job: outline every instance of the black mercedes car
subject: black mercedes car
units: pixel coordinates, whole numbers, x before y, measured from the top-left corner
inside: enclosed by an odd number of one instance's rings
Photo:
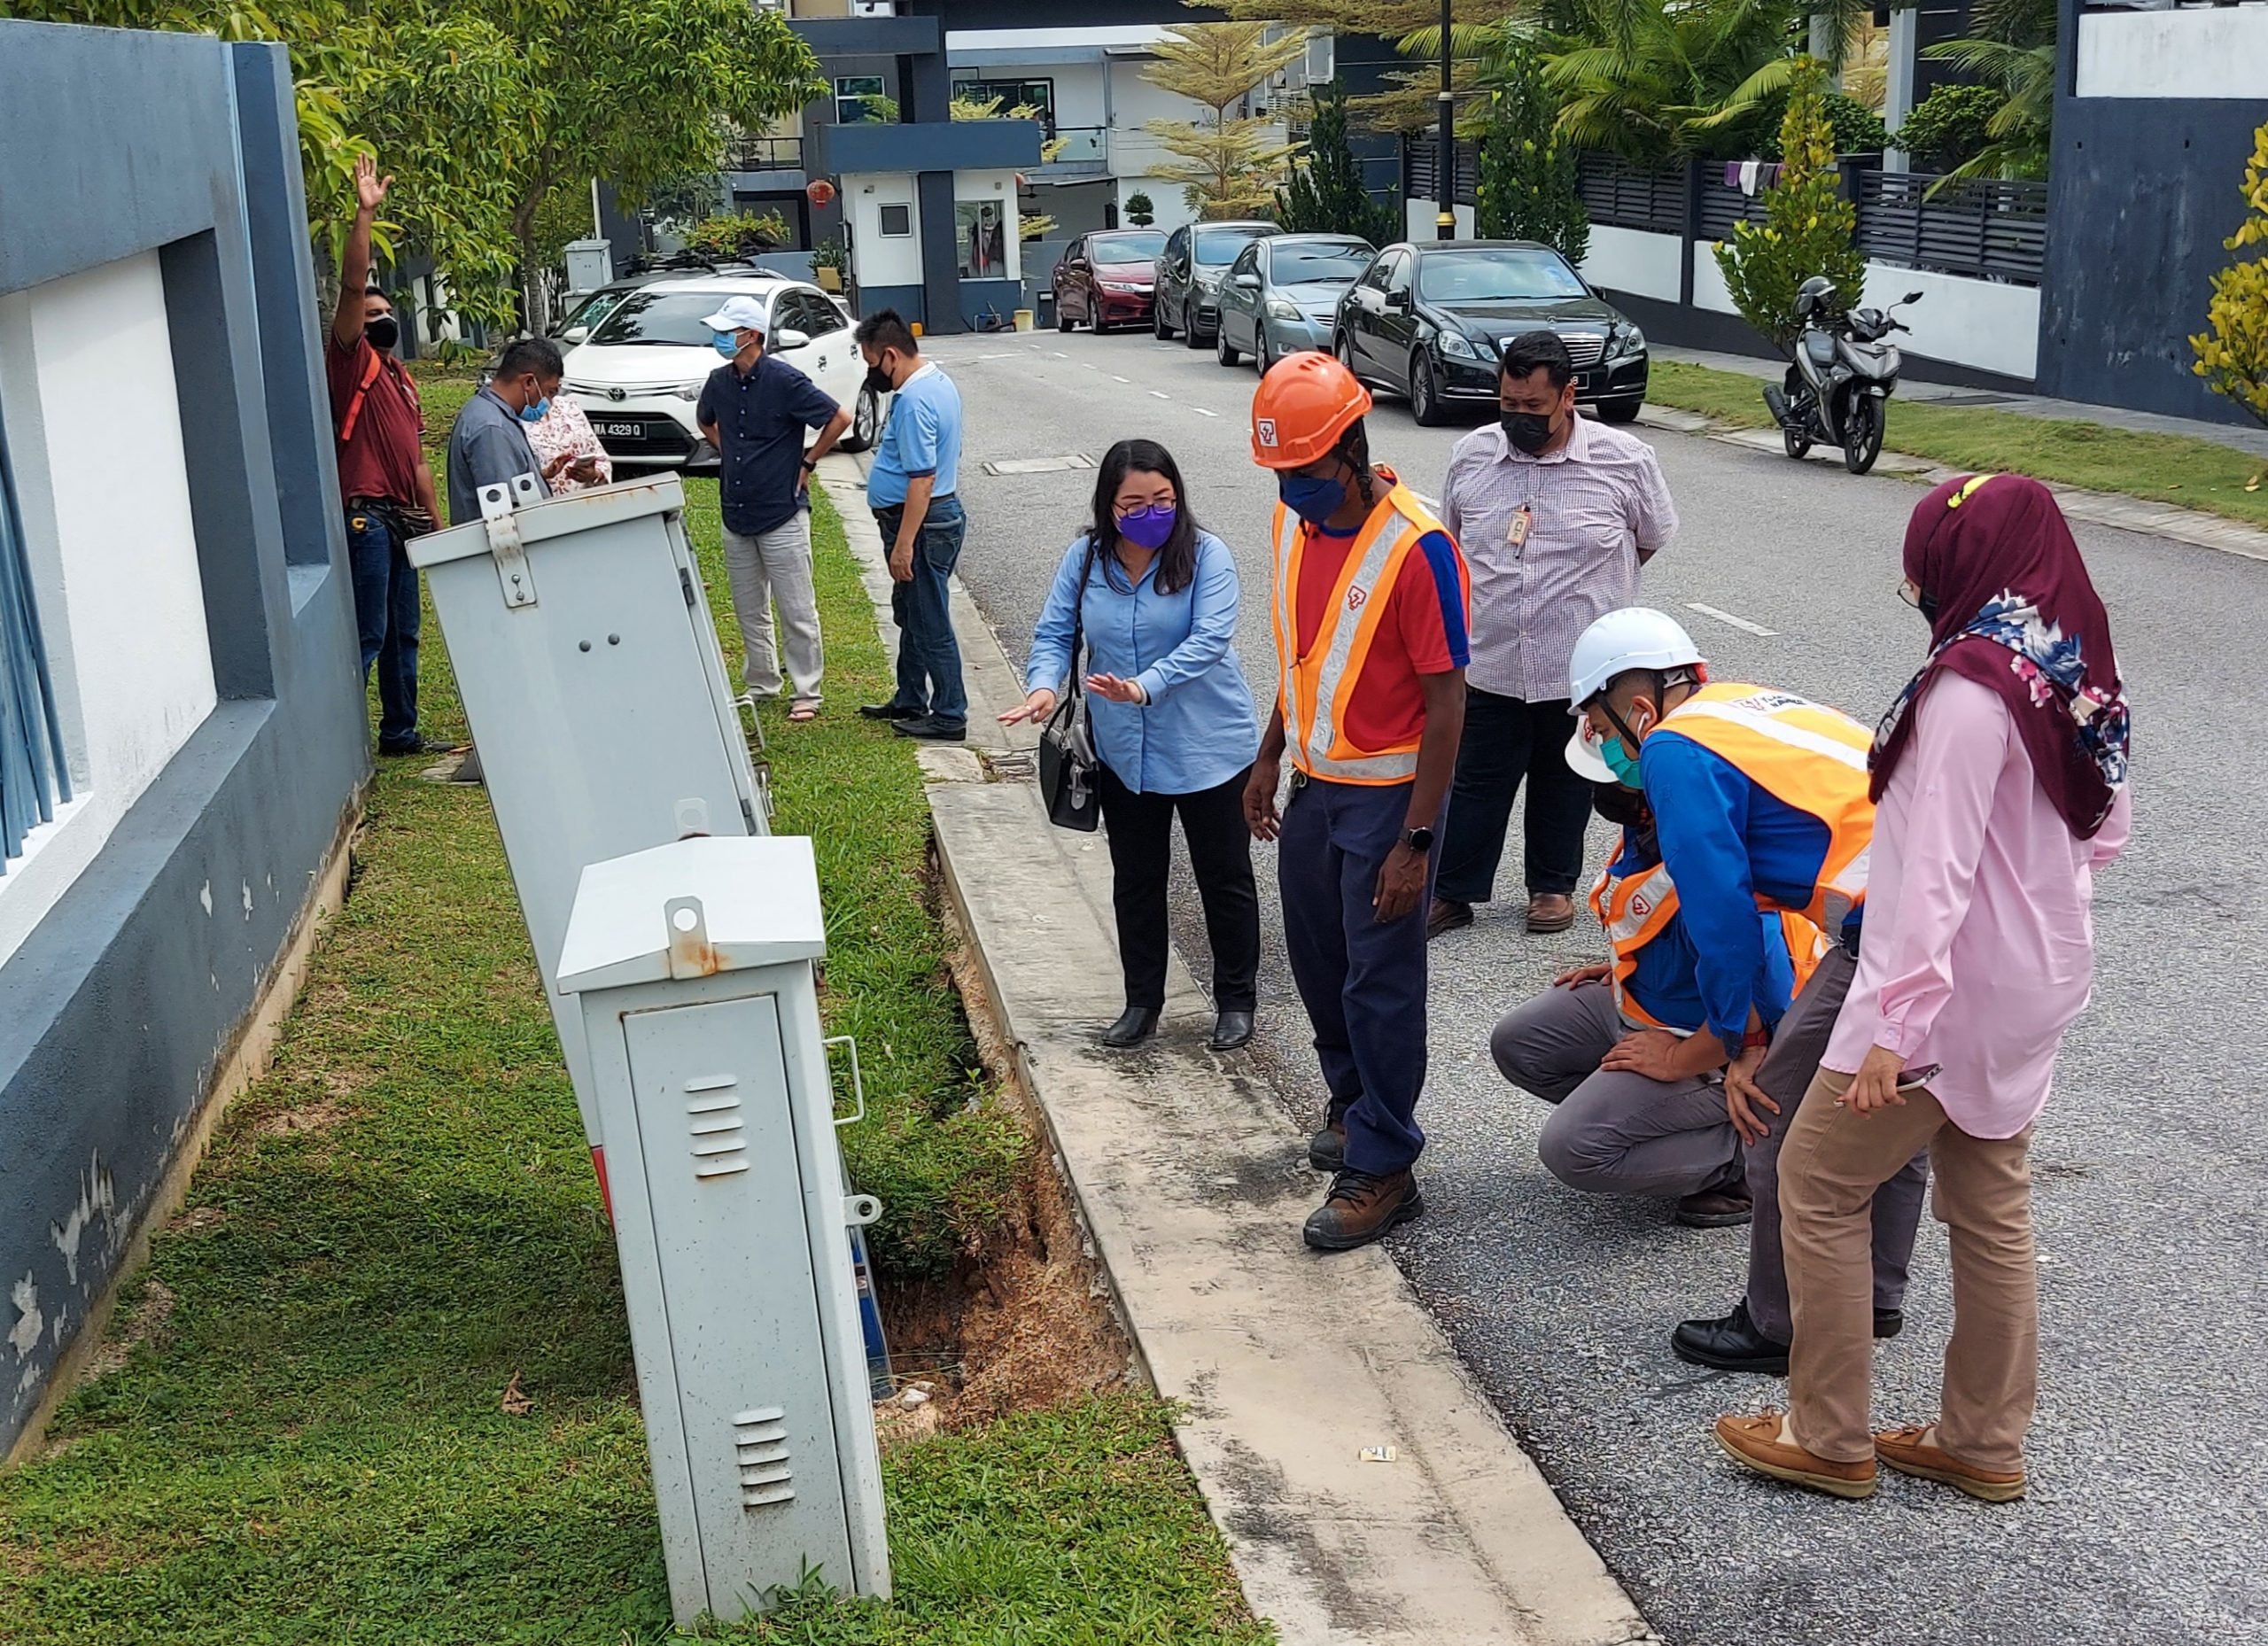
[[[1381,250],[1339,304],[1332,338],[1333,353],[1366,384],[1407,394],[1417,423],[1429,427],[1447,421],[1457,405],[1495,402],[1501,351],[1507,339],[1527,331],[1549,329],[1564,338],[1576,369],[1578,400],[1609,422],[1635,418],[1645,394],[1649,369],[1645,341],[1640,327],[1596,296],[1557,252],[1539,244],[1512,240],[1395,244]]]

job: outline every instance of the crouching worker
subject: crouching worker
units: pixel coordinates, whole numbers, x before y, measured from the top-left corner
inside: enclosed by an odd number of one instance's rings
[[[1555,1176],[1579,1192],[1676,1197],[1678,1222],[1700,1228],[1747,1223],[1751,1211],[1738,1137],[1728,1114],[1719,1075],[1727,1052],[1709,1026],[1692,940],[1685,928],[1643,794],[1621,786],[1578,734],[1568,752],[1574,769],[1595,782],[1594,810],[1624,831],[1589,898],[1614,952],[1613,960],[1577,968],[1501,1020],[1491,1037],[1491,1053],[1507,1080],[1556,1106],[1539,1138],[1539,1158]],[[1760,912],[1765,960],[1753,1005],[1763,1021],[1775,1023],[1824,946],[1823,936],[1799,916]]]

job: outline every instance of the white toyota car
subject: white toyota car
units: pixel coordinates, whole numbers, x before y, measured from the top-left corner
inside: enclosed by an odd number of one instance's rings
[[[704,319],[731,296],[752,296],[766,307],[766,350],[809,377],[838,403],[853,409],[853,425],[840,443],[841,449],[861,452],[874,442],[887,408],[886,399],[864,388],[867,368],[854,343],[850,320],[841,306],[818,287],[782,277],[711,275],[660,280],[630,291],[565,357],[564,389],[579,403],[609,454],[623,466],[715,469],[718,455],[703,437],[696,418],[697,401],[709,375],[721,363]]]

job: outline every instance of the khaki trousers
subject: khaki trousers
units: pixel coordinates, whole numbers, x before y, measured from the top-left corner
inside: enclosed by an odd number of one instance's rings
[[[1798,1443],[1821,1458],[1860,1462],[1874,1456],[1869,1409],[1872,1362],[1871,1206],[1876,1192],[1926,1146],[1932,1165],[1932,1210],[1950,1233],[1955,1320],[1945,1366],[1937,1442],[1960,1461],[1990,1471],[2021,1471],[2022,1446],[2036,1401],[2038,1348],[2037,1274],[2029,1195],[2029,1128],[2011,1139],[1979,1139],[1961,1131],[1926,1091],[1909,1091],[1905,1104],[1859,1116],[1837,1104],[1852,1077],[1822,1069],[1807,1090],[1782,1152],[1779,1171],[1784,1249],[1794,1320],[1790,1378],[1790,1415]]]

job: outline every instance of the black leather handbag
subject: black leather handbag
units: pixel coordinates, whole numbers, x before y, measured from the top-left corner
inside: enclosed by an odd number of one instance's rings
[[[1039,789],[1052,824],[1084,832],[1095,832],[1100,821],[1099,764],[1094,751],[1081,687],[1084,595],[1096,559],[1094,541],[1090,537],[1075,603],[1069,675],[1064,695],[1041,733],[1038,749]]]

